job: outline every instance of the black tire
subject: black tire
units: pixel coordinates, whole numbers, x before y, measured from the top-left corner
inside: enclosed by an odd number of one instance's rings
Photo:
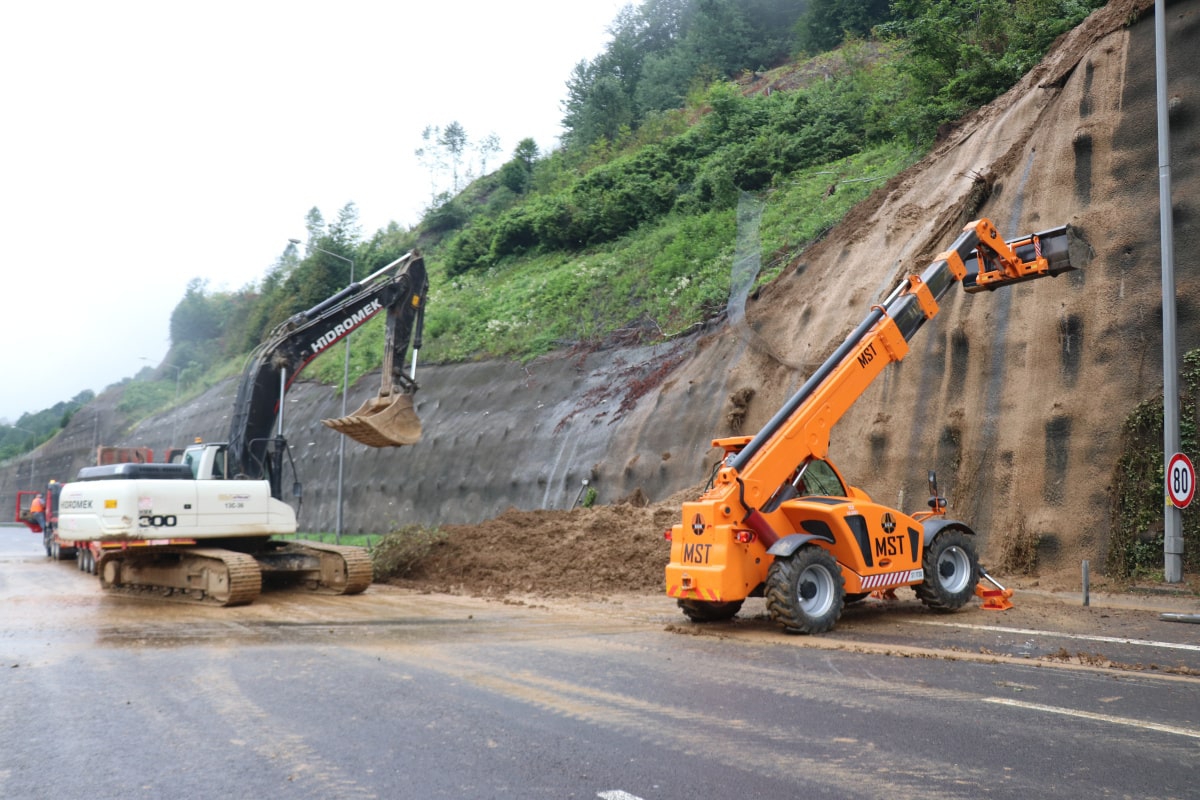
[[[723,602],[714,602],[694,600],[679,599],[678,604],[684,615],[694,622],[711,622],[728,620],[735,616],[740,610],[743,604],[743,600]]]
[[[833,556],[818,546],[809,545],[801,548],[789,557],[776,557],[768,572],[765,595],[767,609],[772,619],[781,624],[790,632],[813,634],[826,632],[834,627],[843,609],[845,600],[844,581],[841,570]]]
[[[925,577],[923,582],[914,587],[915,593],[922,603],[932,610],[940,612],[954,611],[965,605],[973,596],[980,577],[980,566],[972,537],[960,530],[951,529],[940,532],[926,550],[922,562]]]

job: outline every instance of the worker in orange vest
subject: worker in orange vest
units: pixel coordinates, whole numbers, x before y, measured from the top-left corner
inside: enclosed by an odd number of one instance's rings
[[[45,513],[45,506],[42,494],[38,493],[30,505],[30,518],[44,531],[46,526]]]

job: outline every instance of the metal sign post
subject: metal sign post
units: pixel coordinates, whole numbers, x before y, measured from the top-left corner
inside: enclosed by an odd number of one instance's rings
[[[1167,87],[1166,26],[1165,0],[1155,0],[1156,86],[1159,170],[1160,228],[1162,272],[1164,411],[1164,454],[1176,453],[1180,450],[1178,375],[1176,335],[1176,312],[1173,255],[1173,231]],[[1182,582],[1182,556],[1183,552],[1182,519],[1179,509],[1172,504],[1164,507],[1164,578],[1167,583]]]

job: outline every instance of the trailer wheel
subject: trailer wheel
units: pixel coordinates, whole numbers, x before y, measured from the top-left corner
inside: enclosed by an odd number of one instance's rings
[[[678,605],[687,618],[694,622],[711,622],[728,620],[735,616],[740,610],[743,604],[742,600],[723,602],[713,602],[696,600],[678,599]]]
[[[813,634],[825,632],[833,628],[843,609],[845,600],[844,581],[841,570],[833,556],[821,547],[811,545],[802,547],[789,557],[776,557],[768,572],[765,595],[767,609],[772,619],[781,624],[790,632]]]
[[[914,591],[923,604],[934,611],[945,612],[957,610],[967,603],[973,595],[980,576],[980,567],[974,544],[969,536],[960,530],[950,529],[939,533],[926,550],[922,561],[925,577],[922,583],[914,586]]]

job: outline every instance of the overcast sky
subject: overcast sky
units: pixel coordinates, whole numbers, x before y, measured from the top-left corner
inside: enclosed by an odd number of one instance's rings
[[[0,223],[3,227],[4,344],[0,351],[0,421],[11,422],[89,389],[96,391],[163,360],[169,345],[169,316],[192,278],[205,278],[212,289],[238,289],[261,278],[293,237],[304,238],[304,215],[315,205],[329,222],[348,201],[356,203],[365,237],[392,221],[411,227],[430,198],[430,177],[414,156],[424,127],[459,120],[473,142],[496,133],[503,148],[489,170],[508,158],[519,139],[531,137],[548,150],[560,134],[561,105],[572,66],[601,52],[608,40],[606,29],[627,0],[452,0],[439,2],[227,0],[199,3],[123,0],[6,3],[0,9],[0,98],[4,119],[0,157]]]

